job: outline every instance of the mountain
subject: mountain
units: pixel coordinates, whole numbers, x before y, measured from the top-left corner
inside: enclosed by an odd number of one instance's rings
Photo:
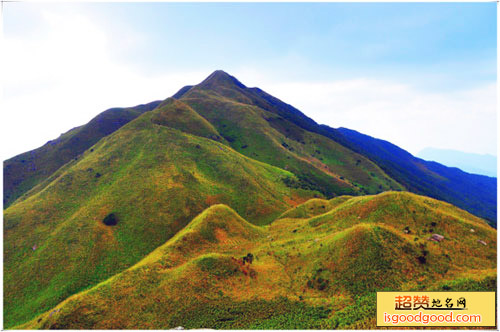
[[[299,111],[258,89],[246,87],[235,78],[222,71],[216,71],[200,84],[183,91],[178,100],[189,106],[213,125],[227,144],[240,153],[252,158],[290,171],[297,175],[299,182],[292,185],[318,190],[328,197],[340,194],[376,193],[385,190],[399,190],[403,189],[398,183],[389,177],[375,164],[363,156],[355,153],[335,141],[315,132],[306,129],[317,125]]]
[[[18,155],[8,160],[4,161],[4,208],[13,203],[16,199],[47,178],[62,166],[71,160],[77,157],[82,153],[96,143],[102,138],[108,135],[143,113],[154,109],[161,101],[157,101],[128,108],[113,108],[105,111],[94,118],[88,124],[74,128],[63,134],[58,138],[48,142],[40,148]]]
[[[335,131],[342,133],[346,139],[344,144],[353,150],[366,156],[379,165],[386,173],[405,187],[409,191],[449,202],[478,216],[487,219],[492,226],[496,228],[497,212],[497,183],[496,178],[466,173],[457,168],[447,167],[435,162],[426,161],[415,157],[406,151],[386,141],[374,138],[346,128],[340,128]]]
[[[300,328],[317,326],[314,319],[324,317],[326,327],[372,326],[372,321],[351,307],[356,301],[372,311],[374,289],[382,287],[418,288],[422,279],[438,288],[437,279],[447,280],[447,287],[489,289],[495,274],[496,231],[482,220],[448,204],[399,191],[414,190],[421,174],[393,172],[406,166],[406,161],[386,163],[354,145],[356,141],[342,131],[320,126],[298,110],[259,89],[247,87],[226,72],[216,71],[198,85],[184,87],[171,98],[134,108],[99,114],[111,114],[112,121],[93,121],[58,138],[58,143],[35,150],[37,167],[29,172],[11,160],[4,162],[4,176],[12,184],[3,196],[11,201],[4,211],[4,321],[6,327],[45,328],[163,328],[182,324],[187,327],[266,328],[296,322]],[[473,195],[489,197],[488,187],[477,188],[465,185],[443,191],[453,197],[454,191],[470,189]],[[445,235],[450,249],[435,247],[427,239],[433,231]],[[423,177],[427,189],[440,188],[440,176],[433,180]],[[407,281],[394,267],[400,267],[411,276]],[[460,183],[463,172],[448,180]],[[253,321],[245,320],[241,313],[252,315]],[[408,237],[405,227],[410,227],[412,236]],[[352,295],[359,290],[362,297]]]
[[[496,290],[496,231],[480,219],[446,203],[404,192],[387,192],[376,196],[342,197],[321,201],[315,199],[286,212],[268,227],[253,226],[225,204],[213,205],[194,218],[185,228],[134,266],[96,286],[73,296],[18,328],[65,329],[171,329],[175,327],[229,329],[360,329],[375,328],[375,290]],[[427,240],[434,232],[445,236],[441,243]],[[311,206],[323,207],[312,212]],[[297,210],[309,211],[305,216]]]
[[[158,119],[169,118],[162,113],[175,112],[174,103],[144,114],[103,139],[86,151],[77,159],[69,162],[18,200],[4,211],[4,271],[5,321],[7,326],[44,311],[71,295],[104,280],[136,263],[147,254],[176,234],[196,215],[216,202],[227,204],[256,224],[265,224],[294,204],[320,193],[315,191],[287,186],[283,179],[298,181],[292,173],[241,155],[227,145],[214,140],[190,134],[158,123]],[[189,122],[202,132],[213,130],[207,122],[193,116]],[[112,214],[118,221],[116,226],[107,226],[103,221]]]
[[[145,112],[150,111],[160,104],[160,100],[150,103],[129,108],[114,108],[101,113],[87,124],[73,129],[41,147],[14,157],[4,162],[4,206],[7,207],[19,197],[44,180],[64,164],[75,158],[98,141]],[[216,71],[192,90],[193,86],[185,86],[172,97],[178,99],[190,92],[191,97],[187,102],[193,102],[193,95],[202,90],[211,98],[210,103],[215,101],[228,104],[244,113],[246,104],[236,105],[231,98],[248,103],[263,112],[265,116],[253,114],[250,116],[258,116],[268,122],[265,126],[266,134],[279,135],[271,138],[273,147],[278,139],[281,147],[293,151],[294,147],[288,145],[290,141],[306,144],[301,140],[304,132],[311,131],[315,140],[318,136],[324,149],[330,149],[333,142],[324,138],[325,133],[315,122],[293,107],[280,101],[257,88],[247,88],[233,77],[222,71]],[[311,185],[318,184],[321,191],[330,196],[337,192],[347,193],[363,190],[368,193],[373,193],[388,189],[402,189],[399,185],[381,172],[378,167],[361,156],[355,154],[336,143],[336,155],[326,157],[332,160],[322,161],[326,158],[320,155],[321,149],[315,150],[311,145],[305,155],[299,151],[299,160],[283,154],[277,164],[284,167],[288,166],[285,159],[292,158],[294,162],[288,167],[301,168],[300,175],[304,181],[312,181]],[[333,185],[329,179],[332,165],[341,165],[344,161],[339,159],[339,153],[352,155],[356,160],[366,161],[367,169],[363,171],[364,165],[355,165],[362,170],[351,171],[362,174],[353,174],[353,183],[347,183],[337,175],[338,183]],[[372,182],[370,173],[380,175],[381,179]],[[239,145],[239,152],[248,147],[247,143]],[[227,132],[231,129],[225,127],[217,129]],[[351,172],[347,167],[343,167],[342,172]],[[313,163],[313,170],[308,170]],[[226,136],[230,140],[234,139],[230,136]],[[227,94],[227,98],[220,98]],[[203,117],[202,110],[198,110]],[[284,134],[277,132],[281,130]],[[290,128],[286,127],[291,123]],[[344,188],[343,192],[339,187]],[[352,164],[352,159],[348,164]]]
[[[493,177],[497,177],[497,159],[495,156],[487,154],[478,154],[446,149],[429,148],[424,149],[417,154],[417,157],[427,160],[437,162],[450,167],[455,167],[459,168],[465,172]]]
[[[347,193],[351,194],[372,193],[402,187],[366,158],[321,135],[309,132],[275,113],[285,112],[268,106],[271,111],[237,101],[246,99],[246,88],[225,73],[217,72],[202,83],[187,90],[180,99],[169,98],[103,138],[34,186],[4,211],[4,267],[5,321],[7,326],[12,326],[46,310],[71,295],[94,285],[131,266],[177,233],[198,213],[215,203],[224,203],[255,224],[267,224],[287,209],[312,197],[327,197]],[[118,226],[107,226],[103,223],[108,216],[118,219]],[[42,159],[51,163],[57,155],[53,153]],[[230,95],[231,99],[220,94]]]
[[[223,140],[239,152],[253,158],[291,171],[298,176],[299,181],[290,185],[316,189],[328,197],[340,194],[371,194],[387,190],[407,190],[447,201],[488,220],[492,225],[496,225],[496,181],[472,176],[415,158],[405,151],[387,142],[384,147],[379,147],[381,141],[343,128],[335,129],[318,124],[293,107],[257,88],[249,88],[230,75],[218,69],[197,86],[185,86],[172,97],[186,103],[207,120],[224,136]],[[113,109],[101,114],[84,127],[83,134],[72,136],[74,129],[40,148],[15,157],[4,162],[4,205],[8,206],[17,198],[96,142],[130,120],[130,115],[121,109],[117,112]],[[131,108],[141,112],[148,111],[157,106],[159,101]],[[100,118],[107,118],[106,113],[112,111],[116,114],[108,121],[95,121]],[[109,130],[95,130],[96,124],[102,122]],[[244,111],[250,108],[259,110],[261,114]],[[320,154],[325,150],[332,152],[328,157]],[[432,172],[438,172],[440,176],[433,176]],[[304,137],[309,138],[308,142],[304,142]],[[251,145],[245,141],[257,143]],[[132,117],[138,116],[134,111]],[[336,180],[331,182],[332,175]],[[215,107],[220,107],[215,113]],[[240,113],[232,112],[237,109]],[[422,167],[429,169],[422,171]]]

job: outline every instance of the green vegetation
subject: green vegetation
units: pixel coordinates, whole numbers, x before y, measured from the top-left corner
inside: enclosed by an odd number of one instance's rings
[[[296,123],[298,118],[288,118],[287,113],[277,107],[277,101],[271,101],[271,96],[263,95],[245,87],[234,78],[222,72],[216,72],[206,80],[183,94],[179,100],[188,105],[200,115],[212,124],[228,144],[237,151],[251,158],[291,171],[297,177],[284,177],[283,181],[290,187],[319,191],[329,198],[336,195],[349,194],[376,193],[386,190],[399,190],[404,188],[389,177],[375,164],[361,155],[354,153],[333,140],[304,128],[305,124]]]
[[[77,329],[164,329],[172,327],[242,329],[374,328],[374,292],[381,289],[408,290],[423,289],[492,290],[496,288],[496,231],[479,218],[444,202],[402,191],[404,187],[367,158],[351,150],[297,110],[256,88],[247,88],[226,73],[216,72],[199,85],[182,89],[174,97],[159,103],[105,113],[111,117],[77,128],[38,150],[39,155],[28,163],[23,154],[5,163],[4,172],[10,180],[4,199],[10,204],[4,211],[4,323],[6,328]],[[31,164],[40,162],[33,174],[16,164]],[[440,243],[427,240],[435,233],[445,237]],[[122,119],[110,127],[107,120]],[[96,123],[107,124],[101,131]]]
[[[48,178],[56,171],[65,164],[73,160],[78,160],[81,154],[104,137],[115,131],[124,125],[142,114],[155,108],[160,102],[157,101],[146,104],[128,108],[112,108],[100,114],[85,125],[74,128],[63,134],[58,138],[50,141],[41,147],[14,157],[4,162],[4,208],[8,207],[18,198],[35,186]]]
[[[73,296],[19,328],[98,328],[172,328],[178,326],[190,328],[245,329],[330,329],[373,328],[375,324],[375,291],[380,290],[496,290],[496,231],[482,220],[443,202],[405,192],[389,192],[373,196],[359,197],[340,197],[329,201],[313,199],[288,211],[268,226],[253,226],[227,206],[219,204],[206,209],[172,238],[134,266],[87,290]],[[326,203],[331,204],[327,212],[309,217],[297,216],[297,212]],[[444,242],[433,242],[426,239],[430,234],[429,227],[446,236]],[[417,258],[425,249],[427,261],[422,265]],[[484,239],[489,245],[477,245],[477,238]],[[413,233],[404,232],[407,224]]]
[[[187,105],[180,101],[170,98],[161,103],[151,119],[153,123],[177,129],[184,132],[188,132],[195,135],[212,139],[218,141],[222,140],[215,128],[207,121]]]
[[[330,211],[338,205],[348,200],[354,196],[340,196],[330,200],[320,199],[311,199],[304,203],[288,211],[280,216],[280,218],[308,218],[322,214]]]
[[[376,163],[386,171],[388,175],[405,186],[406,190],[422,195],[433,197],[445,201],[487,220],[492,226],[496,228],[497,210],[497,178],[467,173],[457,168],[448,167],[432,161],[426,161],[415,157],[406,151],[388,142],[368,136],[346,128],[334,129],[324,126],[329,132],[342,135],[343,145],[367,157]]]
[[[197,263],[201,271],[206,272],[209,276],[223,277],[227,277],[232,275],[238,271],[238,267],[236,263],[228,257],[220,257],[211,255],[204,257],[200,260]]]
[[[216,203],[225,203],[256,224],[266,224],[291,206],[293,200],[303,200],[317,193],[286,187],[280,180],[291,173],[245,157],[226,146],[212,140],[191,135],[153,123],[151,118],[156,112],[149,112],[102,140],[77,161],[72,161],[30,191],[30,195],[18,201],[4,211],[4,244],[5,320],[6,326],[12,326],[48,309],[69,296],[96,284],[131,266],[173,236],[201,211]],[[116,226],[109,227],[101,223],[111,210],[119,217],[120,221]],[[30,249],[35,245],[39,246],[36,251]]]

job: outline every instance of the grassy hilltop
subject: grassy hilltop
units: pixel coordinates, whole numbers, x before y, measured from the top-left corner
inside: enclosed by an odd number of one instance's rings
[[[239,329],[375,328],[375,290],[494,290],[496,286],[496,231],[481,220],[446,203],[408,193],[388,192],[374,196],[343,197],[329,201],[312,200],[284,214],[268,226],[253,226],[225,204],[214,205],[202,212],[180,232],[133,267],[82,293],[73,296],[20,328],[108,329],[112,328],[131,329],[142,328],[161,329],[177,327]],[[426,240],[434,232],[444,235],[446,239],[439,243]],[[248,253],[252,253],[252,264],[241,262]],[[478,243],[478,239],[485,241],[488,245]]]

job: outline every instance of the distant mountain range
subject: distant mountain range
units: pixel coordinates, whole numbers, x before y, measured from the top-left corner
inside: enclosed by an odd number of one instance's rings
[[[73,129],[41,147],[4,161],[4,323],[6,328],[79,329],[162,329],[180,326],[191,328],[280,328],[374,328],[375,291],[383,289],[488,290],[496,288],[496,224],[496,179],[472,174],[417,158],[392,144],[345,128],[335,129],[318,124],[293,107],[257,88],[248,88],[231,75],[218,70],[197,85],[183,87],[173,97],[130,108],[118,108],[105,111],[85,125]],[[428,241],[433,233],[444,235],[444,243]]]
[[[497,160],[496,156],[485,154],[480,154],[468,153],[456,150],[440,149],[428,147],[424,149],[417,154],[418,157],[423,159],[440,163],[450,167],[456,167],[466,172],[476,174],[484,175],[492,177],[497,177]]]
[[[496,178],[467,173],[457,168],[445,166],[435,162],[422,160],[389,142],[371,137],[346,128],[337,129],[346,137],[345,145],[353,150],[363,154],[378,164],[386,173],[405,187],[409,191],[449,202],[489,221],[492,226],[496,227],[497,203],[496,191],[497,185]]]

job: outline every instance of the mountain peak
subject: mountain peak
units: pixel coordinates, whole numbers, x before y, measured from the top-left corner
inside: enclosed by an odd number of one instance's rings
[[[227,77],[231,77],[231,75],[222,70],[218,69],[220,70],[215,70],[210,76],[214,75],[216,76]]]
[[[212,88],[220,86],[229,87],[233,87],[246,88],[246,86],[244,85],[234,77],[222,70],[216,70],[211,74],[202,82],[198,86],[206,88]]]

